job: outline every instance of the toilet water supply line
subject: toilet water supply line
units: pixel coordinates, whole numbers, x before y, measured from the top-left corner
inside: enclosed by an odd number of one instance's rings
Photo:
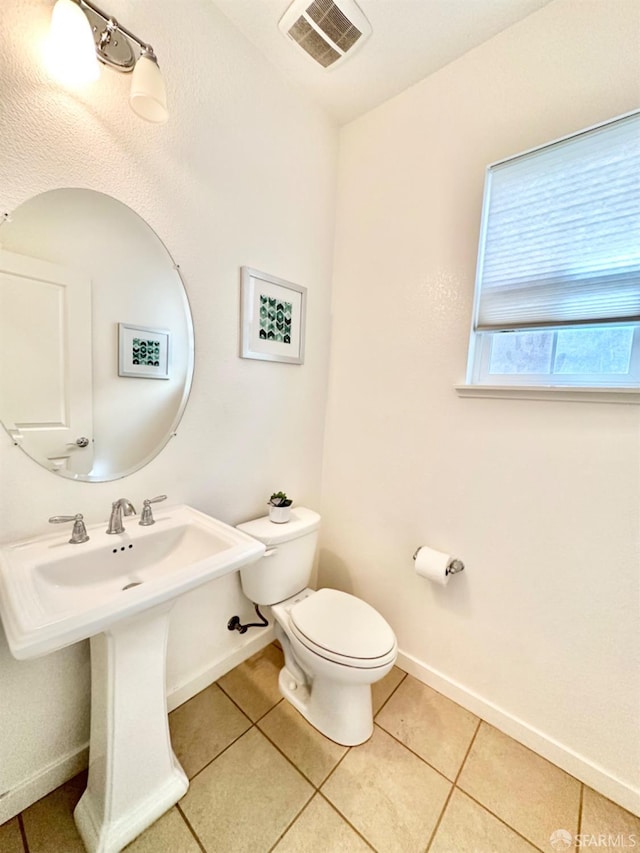
[[[260,622],[241,624],[239,616],[235,615],[227,622],[227,629],[230,631],[236,630],[243,635],[250,627],[264,627],[269,625],[268,621],[260,611],[259,607],[256,603],[254,606],[257,616],[261,620]]]
[[[291,645],[281,625],[275,620],[275,635],[282,648],[285,660],[285,668],[293,679],[289,689],[295,689],[299,686],[307,684],[308,680],[306,675],[295,660],[291,651]],[[261,620],[259,623],[253,623],[241,624],[238,615],[231,617],[227,624],[227,629],[230,631],[236,630],[243,635],[250,627],[264,627],[270,624],[260,611],[259,607],[256,603],[254,606],[256,613]]]

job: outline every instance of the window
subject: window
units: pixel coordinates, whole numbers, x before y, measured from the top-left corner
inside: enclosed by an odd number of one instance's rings
[[[475,303],[467,382],[478,385],[584,387],[640,387],[640,111],[490,166],[487,170],[477,270]]]

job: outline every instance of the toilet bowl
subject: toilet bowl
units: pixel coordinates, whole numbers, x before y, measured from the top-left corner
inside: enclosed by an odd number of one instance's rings
[[[311,510],[299,507],[292,510],[290,523],[275,525],[266,517],[238,525],[240,529],[263,542],[267,547],[264,558],[241,569],[241,583],[246,596],[257,605],[270,605],[277,637],[283,649],[285,664],[279,675],[279,691],[316,729],[337,743],[350,746],[365,742],[374,730],[370,686],[390,672],[397,656],[397,642],[393,631],[381,615],[367,603],[348,593],[326,588],[316,591],[307,587],[313,566],[320,516]]]

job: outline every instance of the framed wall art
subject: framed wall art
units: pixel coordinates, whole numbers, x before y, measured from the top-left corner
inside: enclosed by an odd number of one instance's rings
[[[306,300],[306,288],[248,267],[241,267],[241,335],[240,357],[247,358],[302,364],[304,359]]]
[[[153,379],[170,379],[170,331],[166,329],[160,329],[129,324],[119,323],[119,348],[118,375],[124,377],[148,378]]]

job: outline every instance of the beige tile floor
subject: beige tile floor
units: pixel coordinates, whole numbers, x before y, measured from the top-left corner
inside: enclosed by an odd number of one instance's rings
[[[398,668],[373,688],[375,723],[373,737],[362,746],[347,749],[324,738],[278,695],[277,675],[282,662],[280,648],[270,645],[170,714],[170,727],[174,750],[192,783],[183,799],[127,848],[127,853],[220,853],[250,851],[257,853],[359,853],[373,850],[382,853],[547,853],[577,848],[551,842],[552,832],[564,829],[574,840],[578,832],[591,842],[604,835],[608,847],[640,847],[640,820]],[[86,784],[83,773],[0,827],[0,853],[84,853],[72,819],[72,810]]]

